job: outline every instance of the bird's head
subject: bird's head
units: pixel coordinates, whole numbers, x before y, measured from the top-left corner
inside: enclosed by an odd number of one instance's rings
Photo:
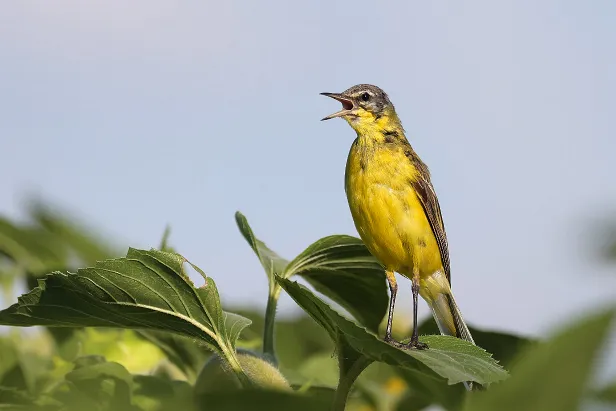
[[[358,132],[364,132],[375,131],[389,127],[393,125],[399,126],[399,121],[393,105],[384,91],[377,86],[366,84],[361,84],[352,87],[341,93],[321,93],[321,94],[332,98],[342,103],[342,110],[336,112],[322,119],[327,120],[337,117],[342,117]]]

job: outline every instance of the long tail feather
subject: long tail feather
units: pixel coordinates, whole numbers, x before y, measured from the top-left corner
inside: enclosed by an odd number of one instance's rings
[[[450,335],[467,341],[475,345],[475,343],[458,307],[452,294],[450,292],[446,294],[444,293],[438,294],[431,304],[431,306],[435,320],[442,335]],[[474,389],[480,389],[479,385],[473,382],[464,382],[466,389],[470,391]]]
[[[450,335],[467,341],[475,345],[475,343],[471,334],[456,303],[448,283],[444,276],[440,273],[435,273],[425,284],[424,298],[432,309],[435,320],[442,335]],[[464,382],[465,387],[469,390],[477,389],[481,389],[481,385],[471,382]]]
[[[475,344],[471,334],[465,322],[452,294],[450,293],[446,294],[442,293],[437,295],[435,299],[431,305],[432,311],[440,332],[444,335],[451,335]]]

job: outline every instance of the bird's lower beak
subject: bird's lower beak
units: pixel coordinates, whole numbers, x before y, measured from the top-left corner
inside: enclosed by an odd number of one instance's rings
[[[324,117],[321,121],[330,119],[338,117],[343,117],[346,115],[352,114],[352,109],[354,108],[354,104],[352,100],[346,97],[341,94],[333,93],[319,93],[322,95],[330,97],[342,103],[343,109],[339,111]]]

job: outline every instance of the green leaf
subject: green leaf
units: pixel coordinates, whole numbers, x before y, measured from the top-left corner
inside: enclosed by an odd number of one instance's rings
[[[493,387],[488,391],[471,396],[464,409],[468,411],[491,411],[497,409],[501,411],[573,411],[579,408],[581,398],[600,348],[605,339],[614,316],[614,310],[580,320],[544,343],[533,346],[521,353],[511,370],[512,377],[507,382]]]
[[[503,367],[508,368],[513,360],[519,352],[536,343],[536,340],[531,338],[512,334],[505,332],[491,331],[479,329],[469,325],[469,329],[476,344],[492,354],[494,359],[496,359]],[[439,330],[433,317],[431,316],[419,325],[419,334],[439,334]],[[411,329],[406,335],[410,335]]]
[[[508,374],[492,358],[486,351],[463,340],[447,336],[422,336],[421,341],[429,345],[429,350],[400,350],[388,344],[342,316],[316,297],[306,288],[294,282],[279,278],[279,282],[287,292],[308,314],[324,328],[337,344],[339,357],[344,349],[345,357],[351,357],[352,352],[358,356],[362,355],[374,361],[380,361],[391,365],[403,367],[413,371],[425,374],[426,378],[440,378],[452,384],[468,381],[474,381],[484,385],[505,379]]]
[[[372,331],[377,330],[387,310],[389,298],[388,298],[386,281],[383,267],[371,254],[360,239],[345,235],[335,235],[323,238],[312,244],[292,261],[288,266],[283,277],[288,278],[294,275],[299,275],[306,279],[317,291],[330,298],[347,310],[362,324]]]
[[[213,280],[196,267],[192,266],[203,275],[206,284],[196,289],[182,268],[186,260],[178,254],[153,250],[149,251],[130,249],[126,258],[103,261],[91,268],[79,269],[76,274],[55,272],[39,282],[39,287],[20,297],[18,303],[0,312],[0,325],[27,326],[42,325],[58,327],[81,327],[86,326],[130,328],[173,332],[202,340],[211,348],[229,354],[241,332],[251,321],[235,314],[222,311],[216,286]]]
[[[253,390],[243,390],[239,391],[215,393],[208,396],[207,406],[198,411],[244,411],[248,410],[255,411],[313,411],[328,410],[330,403],[328,396],[316,395],[302,395],[279,391]]]
[[[441,379],[427,379],[420,373],[400,368],[399,373],[411,388],[412,393],[410,397],[414,400],[421,399],[421,403],[432,404],[438,404],[447,410],[458,410],[463,406],[463,402],[466,392],[461,385],[445,385]],[[473,327],[469,327],[476,344],[492,354],[493,358],[501,365],[508,368],[516,354],[534,342],[527,338],[502,332],[485,331]],[[419,334],[438,334],[439,330],[433,318],[429,317],[419,325]],[[410,335],[410,329],[405,335]]]
[[[339,304],[359,321],[371,330],[376,331],[387,310],[388,302],[387,287],[383,267],[370,253],[360,239],[345,235],[333,235],[318,240],[301,253],[290,263],[267,247],[263,242],[256,238],[246,219],[241,213],[236,212],[236,221],[243,236],[257,255],[268,276],[270,284],[270,290],[274,289],[276,275],[287,278],[297,274],[306,279],[316,290]]]
[[[276,284],[275,275],[282,275],[288,263],[288,261],[280,256],[269,248],[267,246],[264,242],[256,238],[247,220],[243,214],[238,211],[235,215],[237,225],[240,231],[257,256],[266,273],[268,276],[270,287]]]

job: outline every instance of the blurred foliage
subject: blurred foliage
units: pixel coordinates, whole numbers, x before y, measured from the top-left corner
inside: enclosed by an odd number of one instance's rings
[[[250,308],[221,308],[213,278],[206,277],[206,286],[197,289],[183,271],[184,259],[170,246],[168,229],[156,251],[132,250],[125,256],[91,229],[40,202],[27,208],[28,216],[22,222],[0,217],[0,286],[6,307],[15,300],[15,287],[32,290],[0,313],[0,324],[19,326],[43,325],[24,329],[4,327],[0,333],[0,410],[129,410],[133,411],[184,410],[314,410],[345,409],[352,411],[422,410],[432,407],[455,411],[512,410],[573,411],[592,401],[616,406],[616,384],[595,386],[593,372],[614,317],[614,308],[589,314],[560,331],[536,341],[519,335],[470,327],[478,347],[453,338],[440,336],[431,317],[420,325],[420,335],[432,347],[426,351],[401,351],[386,344],[372,333],[382,328],[387,299],[382,270],[357,239],[347,236],[329,236],[315,242],[293,260],[282,259],[255,236],[244,215],[235,215],[241,233],[255,252],[266,273],[271,290],[288,292],[307,315],[274,321],[275,305],[264,313]],[[458,381],[476,380],[487,385],[486,391],[468,393]],[[400,339],[410,335],[404,319],[397,317],[393,329]],[[269,332],[275,358],[262,352]],[[288,279],[294,276],[314,288],[310,289]]]
[[[606,217],[600,217],[591,222],[591,229],[589,230],[592,235],[592,241],[590,245],[595,248],[593,251],[603,260],[609,262],[616,262],[616,220],[610,216]]]
[[[611,404],[616,407],[616,380],[606,386],[596,390],[596,397],[599,401]]]

